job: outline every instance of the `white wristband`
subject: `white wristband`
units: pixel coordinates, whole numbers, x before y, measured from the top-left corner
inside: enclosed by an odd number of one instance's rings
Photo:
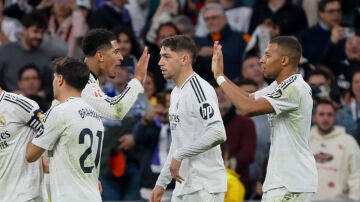
[[[224,76],[218,76],[216,80],[217,83],[220,87],[222,83],[225,82],[226,82],[226,80]]]

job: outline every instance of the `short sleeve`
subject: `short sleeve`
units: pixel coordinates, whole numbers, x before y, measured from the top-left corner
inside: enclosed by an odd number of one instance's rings
[[[294,85],[290,85],[283,89],[279,88],[276,89],[270,94],[263,96],[266,100],[267,99],[274,109],[276,114],[280,114],[283,112],[290,111],[295,109],[299,107],[300,100],[301,94],[300,90]]]
[[[256,99],[260,99],[259,98],[264,96],[272,92],[273,92],[277,85],[276,81],[273,82],[268,86],[264,88],[253,93],[254,94],[254,98]]]
[[[9,102],[13,103],[15,107],[14,110],[14,115],[20,120],[28,126],[32,128],[32,129],[39,130],[43,127],[42,123],[43,113],[39,106],[36,102],[21,95],[7,94],[6,95],[4,99]]]
[[[32,142],[33,144],[38,146],[46,150],[52,150],[55,144],[64,130],[65,128],[65,124],[63,121],[61,114],[60,107],[57,106],[48,111],[44,119],[44,129],[39,131],[38,132]]]

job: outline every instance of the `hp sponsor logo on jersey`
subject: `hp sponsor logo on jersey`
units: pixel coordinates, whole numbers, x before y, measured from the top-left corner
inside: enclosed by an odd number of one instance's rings
[[[200,108],[200,113],[203,119],[206,120],[212,118],[214,114],[214,110],[211,105],[207,103],[203,103],[201,107]]]

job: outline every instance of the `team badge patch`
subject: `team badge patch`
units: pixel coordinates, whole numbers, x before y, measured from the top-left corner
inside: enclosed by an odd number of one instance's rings
[[[6,120],[4,115],[0,115],[0,127],[4,127],[6,124]]]
[[[39,112],[37,114],[38,119],[42,122],[43,122],[45,115],[43,113]]]
[[[200,111],[201,117],[205,120],[212,118],[214,114],[214,110],[212,106],[211,105],[207,103],[203,103],[201,107],[200,106]]]

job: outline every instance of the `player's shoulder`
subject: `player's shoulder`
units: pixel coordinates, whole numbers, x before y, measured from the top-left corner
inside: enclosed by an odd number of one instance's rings
[[[89,79],[87,83],[88,84],[97,84],[97,80],[98,81],[96,77],[91,73],[89,75]]]
[[[197,74],[195,73],[190,77],[182,87],[183,88],[187,91],[193,92],[197,94],[206,94],[215,89],[205,80]]]
[[[207,82],[198,75],[197,74],[193,74],[190,78],[188,78],[181,88],[181,89],[184,93],[190,97],[194,97],[195,96],[198,100],[202,101],[206,100],[206,95],[207,95],[209,91],[209,87]]]
[[[13,93],[8,92],[4,92],[1,96],[0,98],[0,102],[3,104],[7,104],[9,107],[13,107],[18,108],[21,110],[23,110],[29,113],[34,109],[38,109],[39,108],[38,104],[34,101],[22,95],[20,95]]]

